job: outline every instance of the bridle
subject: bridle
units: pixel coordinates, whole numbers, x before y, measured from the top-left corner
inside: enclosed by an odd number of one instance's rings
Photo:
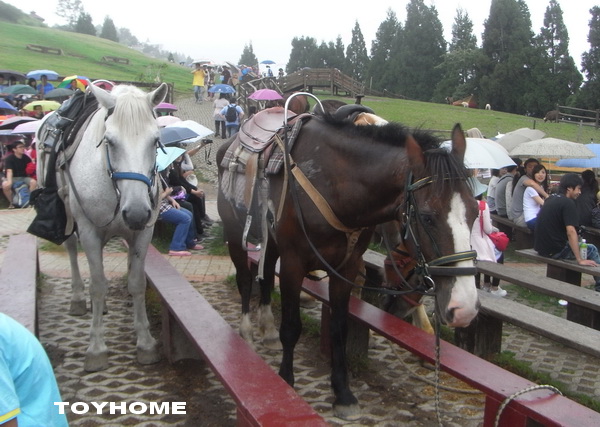
[[[84,215],[89,222],[100,228],[105,227],[112,223],[117,216],[120,206],[121,194],[116,181],[123,180],[130,180],[143,182],[147,187],[148,194],[153,210],[158,202],[158,186],[156,185],[157,167],[156,158],[149,176],[136,172],[125,172],[115,171],[112,164],[110,154],[109,145],[105,134],[95,147],[99,149],[102,144],[104,147],[103,155],[105,162],[107,174],[111,180],[116,197],[116,203],[112,218],[106,223],[100,226],[96,225],[90,218],[86,211],[71,177],[69,170],[69,165],[66,161],[65,169],[70,182],[73,193]],[[107,111],[104,122],[111,116],[114,111],[114,107],[110,107]],[[164,146],[159,138],[156,143],[156,146],[164,151]]]

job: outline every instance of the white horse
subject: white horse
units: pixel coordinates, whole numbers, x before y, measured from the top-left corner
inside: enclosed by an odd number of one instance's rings
[[[77,235],[73,234],[65,243],[70,258],[72,278],[72,296],[70,314],[81,315],[86,313],[85,289],[77,261],[77,236],[88,259],[91,277],[90,290],[93,317],[84,367],[86,371],[98,371],[108,368],[108,353],[104,338],[103,317],[108,284],[103,267],[103,247],[114,236],[121,236],[128,243],[128,290],[132,297],[134,310],[134,325],[137,335],[137,360],[143,364],[156,363],[160,358],[155,339],[151,336],[145,305],[146,280],[144,270],[145,257],[152,237],[154,223],[158,215],[159,199],[159,188],[156,176],[156,150],[159,143],[159,130],[152,109],[163,100],[167,92],[167,84],[163,84],[151,93],[146,93],[133,86],[116,86],[111,93],[92,85],[91,90],[97,101],[89,103],[76,120],[69,134],[69,141],[80,142],[72,155],[67,152],[65,169],[57,173],[58,184],[68,213],[75,222]],[[38,169],[43,177],[44,164],[39,164]],[[43,135],[38,135],[38,140],[43,141]]]

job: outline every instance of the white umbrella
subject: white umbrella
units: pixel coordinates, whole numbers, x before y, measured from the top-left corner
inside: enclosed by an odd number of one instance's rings
[[[200,139],[210,135],[214,133],[214,131],[202,125],[195,121],[191,120],[183,120],[185,121],[180,121],[167,125],[166,128],[170,128],[174,127],[183,128],[189,129],[195,132],[198,136],[181,141],[181,143],[192,143]]]
[[[467,147],[465,154],[464,161],[465,166],[469,169],[499,169],[506,166],[515,165],[514,161],[510,157],[507,151],[500,145],[496,142],[488,139],[480,138],[470,138],[466,137]],[[448,150],[452,149],[452,141],[445,141],[440,145]]]
[[[577,143],[555,138],[542,138],[520,144],[510,152],[511,156],[522,157],[549,158],[562,159],[575,158],[582,159],[595,157],[595,153],[588,148],[583,144]]]
[[[164,127],[172,124],[177,123],[182,121],[179,117],[167,115],[165,116],[160,116],[156,118],[159,127]]]
[[[42,123],[42,120],[35,120],[33,121],[29,121],[18,125],[12,130],[12,134],[33,134],[37,132]]]
[[[515,147],[524,142],[530,141],[542,138],[546,135],[543,131],[527,128],[521,128],[507,133],[500,138],[497,139],[497,142],[505,148],[510,153]]]

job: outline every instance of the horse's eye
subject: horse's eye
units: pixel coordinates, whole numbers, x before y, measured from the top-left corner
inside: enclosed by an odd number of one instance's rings
[[[433,215],[427,214],[421,214],[421,219],[422,223],[426,226],[434,226],[435,224],[435,220]]]
[[[106,143],[110,146],[114,145],[114,141],[111,139],[107,137],[104,138]]]

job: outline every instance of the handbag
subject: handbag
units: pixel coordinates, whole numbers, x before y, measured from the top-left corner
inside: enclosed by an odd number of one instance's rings
[[[66,209],[63,200],[59,197],[55,174],[56,162],[56,143],[54,143],[51,148],[45,182],[46,187],[36,189],[31,193],[30,202],[36,211],[36,215],[26,231],[36,236],[47,240],[58,245],[62,244],[72,233],[66,234],[67,218]]]
[[[508,246],[510,240],[507,235],[503,232],[499,231],[495,231],[487,235],[488,236],[497,249],[502,252],[506,250]],[[483,229],[483,219],[482,214],[485,209],[485,204],[484,200],[479,202],[480,216],[479,214],[480,220],[480,227],[482,235],[484,234]]]

